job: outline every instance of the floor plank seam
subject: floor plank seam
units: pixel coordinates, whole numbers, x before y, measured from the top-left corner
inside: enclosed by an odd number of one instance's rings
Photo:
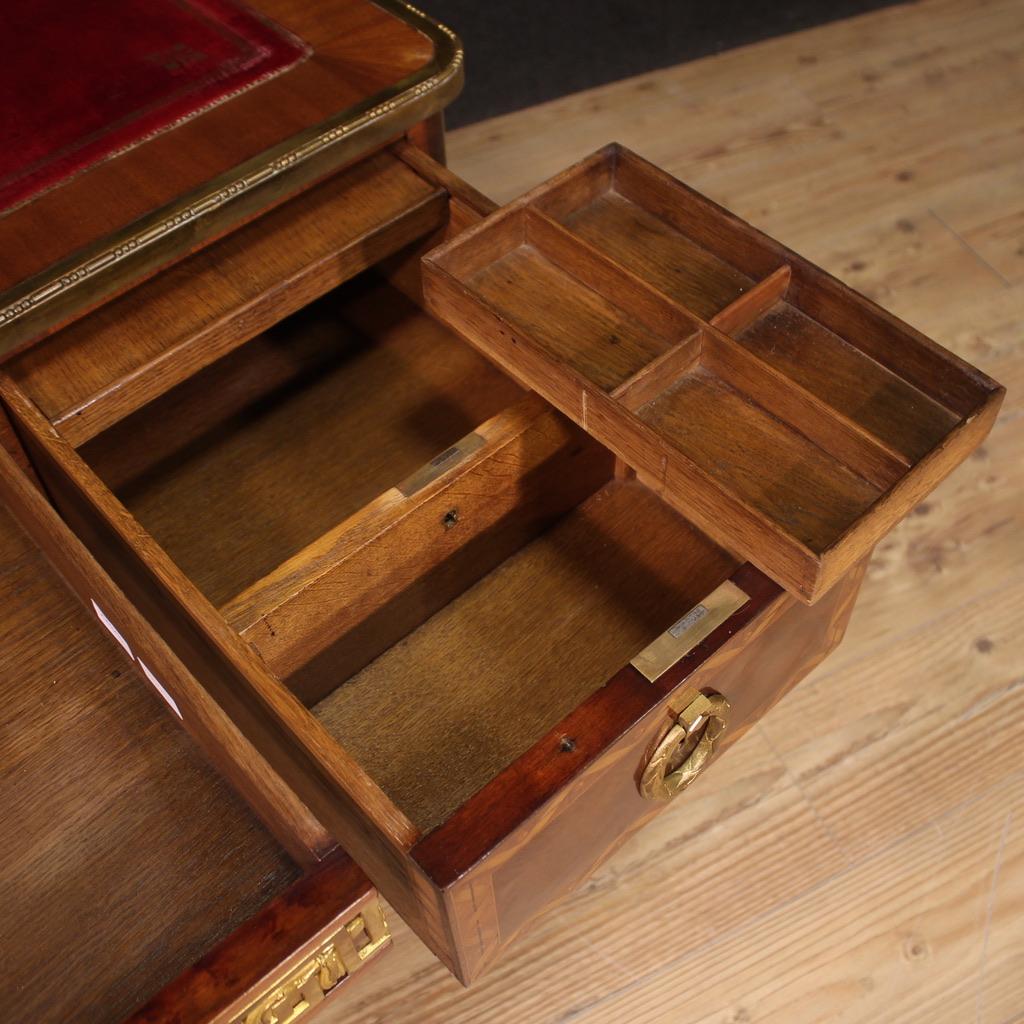
[[[625,994],[676,971],[680,965],[697,956],[713,950],[744,931],[756,930],[758,924],[796,904],[800,901],[821,892],[845,877],[883,858],[900,846],[911,842],[930,831],[944,839],[943,821],[962,813],[997,788],[1010,787],[1024,782],[1024,771],[1003,778],[980,793],[973,794],[906,833],[897,836],[877,849],[821,879],[793,896],[781,900],[741,923],[729,928],[698,946],[663,964],[655,970],[639,976],[585,1005],[575,1007],[558,1019],[557,1024],[566,1024],[583,1019],[583,1015],[602,1005],[621,998]]]
[[[767,732],[759,723],[756,729],[781,768],[790,785],[798,792],[810,812],[842,859],[845,865],[849,866],[853,863],[851,854],[840,841],[833,829],[822,817],[814,801],[806,791],[803,785],[791,770]]]
[[[1003,858],[1013,818],[1013,810],[1007,812],[1004,820],[994,862],[986,907],[982,946],[978,971],[978,989],[976,999],[976,1024],[981,1024],[984,1010],[985,978],[992,919]]]
[[[933,218],[955,238],[964,249],[976,259],[978,263],[987,269],[997,277],[1007,289],[1013,286],[1011,282],[972,246],[933,208],[929,207],[928,212]]]

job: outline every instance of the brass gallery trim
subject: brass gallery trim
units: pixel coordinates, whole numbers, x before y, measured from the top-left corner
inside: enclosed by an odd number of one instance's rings
[[[243,201],[257,191],[270,199],[285,197],[291,185],[295,189],[344,163],[349,158],[407,129],[458,93],[463,80],[463,48],[456,34],[404,0],[373,0],[376,4],[428,37],[434,46],[434,58],[424,67],[389,88],[274,147],[106,239],[97,246],[74,255],[0,295],[0,357],[43,330],[75,305],[66,301],[73,290],[78,295],[82,286],[92,281],[98,288],[82,298],[82,304],[97,302],[123,280],[115,275],[127,265],[138,271],[176,253],[168,244],[178,235],[182,248],[231,225],[231,212],[240,218],[248,212]],[[424,112],[426,98],[438,100],[438,105]],[[149,263],[142,257],[153,254]]]
[[[652,683],[708,636],[722,623],[750,600],[749,596],[728,579],[718,587],[633,659],[630,663]]]
[[[289,1024],[322,1002],[335,987],[358,969],[390,941],[390,933],[379,902],[375,900],[332,936],[319,944],[316,949],[282,977],[278,978],[254,1000],[231,1018],[232,1024]]]

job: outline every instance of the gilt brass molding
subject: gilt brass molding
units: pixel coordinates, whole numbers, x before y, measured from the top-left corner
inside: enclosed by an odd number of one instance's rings
[[[375,146],[383,144],[435,112],[457,95],[463,82],[463,48],[456,34],[404,0],[373,0],[379,6],[429,37],[435,53],[423,68],[372,97],[266,151],[83,251],[78,252],[0,295],[0,358],[80,308],[94,305],[130,281],[211,236],[222,233],[263,206],[283,198]]]

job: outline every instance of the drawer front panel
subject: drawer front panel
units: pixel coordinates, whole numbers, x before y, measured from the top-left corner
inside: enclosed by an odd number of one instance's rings
[[[636,673],[627,683],[622,673],[596,699],[640,702],[639,686],[656,690],[656,705],[584,767],[546,803],[472,865],[464,860],[475,855],[470,844],[465,845],[461,864],[454,835],[441,828],[415,850],[428,872],[447,886],[446,898],[467,981],[487,968],[507,944],[537,916],[581,883],[630,836],[667,805],[642,797],[639,782],[651,754],[696,691],[721,693],[731,704],[729,722],[715,755],[737,740],[780,698],[839,644],[864,574],[860,565],[820,603],[810,608],[773,588],[773,596],[752,601],[733,616],[745,625],[727,621],[653,684]],[[508,806],[515,796],[497,789],[520,783],[526,792],[532,783],[530,755],[466,805],[478,819],[487,818],[487,807]],[[586,705],[566,723],[565,738],[551,737],[536,748],[549,761],[551,743],[570,741],[585,745]],[[578,724],[578,736],[567,735]]]

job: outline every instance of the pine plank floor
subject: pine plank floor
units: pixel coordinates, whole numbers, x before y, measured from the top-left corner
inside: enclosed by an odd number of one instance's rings
[[[460,988],[399,921],[394,922],[397,950],[348,993],[339,1018],[369,1024],[820,1024],[1010,1024],[1024,1020],[1024,347],[1024,10],[1019,0],[926,0],[763,43],[601,88],[460,130],[448,138],[452,169],[503,202],[613,138],[629,146],[816,261],[1000,380],[1010,391],[990,441],[877,549],[845,644],[682,799],[609,861],[585,889],[546,916],[502,964],[469,991]]]

